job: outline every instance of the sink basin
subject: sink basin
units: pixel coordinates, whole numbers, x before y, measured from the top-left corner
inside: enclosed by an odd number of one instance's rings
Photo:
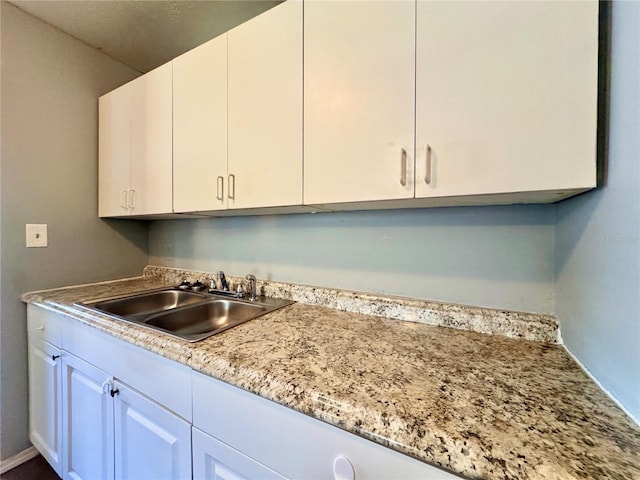
[[[132,295],[126,297],[87,303],[83,305],[111,314],[132,319],[146,317],[151,314],[176,308],[182,306],[205,302],[209,299],[206,294],[173,290],[165,290]]]
[[[266,313],[268,307],[261,305],[226,299],[220,299],[186,308],[182,308],[158,314],[151,316],[144,321],[145,325],[161,329],[191,341],[196,341],[200,339],[222,331]]]
[[[78,306],[105,314],[124,321],[148,328],[192,342],[198,341],[293,303],[293,301],[265,297],[261,297],[256,301],[252,301],[215,294],[184,291],[173,289],[164,289],[155,291],[114,298],[96,300],[77,304]]]

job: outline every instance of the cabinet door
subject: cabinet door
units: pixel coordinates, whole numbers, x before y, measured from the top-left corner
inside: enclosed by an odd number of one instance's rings
[[[115,388],[118,392],[115,397],[115,462],[116,478],[123,480],[168,479],[180,480],[191,478],[191,427],[188,423],[136,392],[116,381]]]
[[[174,59],[173,66],[173,204],[174,212],[190,212],[222,209],[226,208],[226,198],[224,188],[227,176],[227,35],[224,34]]]
[[[416,197],[423,197],[536,191],[595,186],[598,2],[441,2],[417,1],[417,40]],[[429,157],[431,165],[430,174],[426,171]]]
[[[252,479],[273,480],[284,480],[284,477],[236,450],[193,427],[192,435],[193,447],[193,480],[247,480]]]
[[[65,353],[63,363],[63,420],[65,428],[64,443],[64,479],[114,479],[113,434],[113,402],[109,393],[111,384],[111,376],[103,371],[68,353]]]
[[[228,159],[229,175],[228,208],[246,208],[297,205],[302,204],[302,124],[303,118],[302,99],[303,74],[302,67],[302,1],[290,0],[231,30],[228,34],[229,49],[228,66],[229,110],[229,154]]]
[[[132,85],[129,83],[99,98],[99,217],[113,217],[130,215],[127,205],[127,195],[130,189],[131,181],[131,101]]]
[[[61,475],[62,420],[61,393],[61,371],[60,360],[61,350],[34,336],[29,337],[29,347],[28,365],[29,373],[29,403],[30,419],[29,430],[31,442],[50,464],[57,474]]]
[[[136,215],[170,213],[172,209],[172,67],[170,62],[130,82],[132,89],[131,108],[131,189],[133,193],[130,200],[131,214]]]
[[[311,1],[305,4],[304,25],[304,203],[312,204],[407,198],[413,197],[414,105],[415,2],[399,0],[391,2],[369,1],[350,2],[340,1]]]

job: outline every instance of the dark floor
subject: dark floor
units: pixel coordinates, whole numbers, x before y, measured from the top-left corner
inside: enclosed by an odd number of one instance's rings
[[[0,474],[0,479],[5,480],[59,480],[59,478],[55,472],[41,455],[38,456],[23,464],[1,475]]]

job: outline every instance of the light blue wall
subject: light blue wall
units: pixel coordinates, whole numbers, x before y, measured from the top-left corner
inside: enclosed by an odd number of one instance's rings
[[[562,336],[567,347],[614,397],[618,399],[636,419],[640,419],[640,2],[613,2],[612,18],[610,116],[608,175],[606,188],[557,204],[555,277],[556,281],[556,312],[561,324]]]
[[[154,221],[150,227],[150,263],[208,271],[223,270],[236,276],[251,272],[259,277],[295,283],[415,297],[440,301],[533,312],[551,312],[553,307],[553,206],[509,206],[504,207],[448,208],[362,212],[329,213],[191,220]]]

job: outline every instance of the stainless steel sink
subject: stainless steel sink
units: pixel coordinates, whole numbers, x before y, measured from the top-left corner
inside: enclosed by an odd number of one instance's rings
[[[255,301],[236,298],[232,299],[217,294],[189,292],[172,289],[161,290],[114,298],[96,300],[77,304],[78,306],[102,313],[121,320],[145,327],[192,342],[198,341],[293,303],[293,301],[264,297],[260,297]]]
[[[123,297],[86,303],[83,305],[114,315],[131,319],[146,317],[151,314],[176,308],[182,306],[205,302],[208,300],[207,294],[174,290],[162,290]]]
[[[266,313],[268,307],[259,304],[242,302],[228,299],[214,300],[187,308],[182,308],[158,314],[151,316],[144,321],[145,325],[158,328],[188,340],[196,341],[213,334],[221,332],[236,325],[240,324]]]

